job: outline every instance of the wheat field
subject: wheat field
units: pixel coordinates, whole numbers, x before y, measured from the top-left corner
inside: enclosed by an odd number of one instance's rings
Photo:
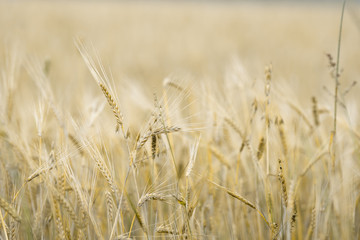
[[[358,6],[350,1],[345,8],[339,63],[337,57],[341,3],[301,3],[145,2],[54,1],[0,2],[0,239],[360,239],[360,138],[358,81],[360,52],[360,22]]]

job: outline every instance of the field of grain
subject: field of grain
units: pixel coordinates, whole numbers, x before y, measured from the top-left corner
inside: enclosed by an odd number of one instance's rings
[[[337,51],[342,3],[322,4],[185,2],[99,2],[93,1],[25,2],[0,2],[0,239],[360,239],[360,137],[358,81],[360,53],[360,12],[356,4],[349,2],[345,11],[338,73]],[[339,82],[336,98],[336,77]]]

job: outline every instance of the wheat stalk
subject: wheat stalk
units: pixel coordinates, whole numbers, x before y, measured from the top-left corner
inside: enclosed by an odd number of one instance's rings
[[[342,9],[340,22],[339,33],[337,48],[337,56],[335,74],[334,80],[335,79],[334,109],[334,118],[332,135],[334,140],[332,144],[333,155],[332,158],[332,167],[333,171],[335,169],[336,151],[336,143],[337,123],[337,115],[338,95],[338,91],[340,83],[339,80],[340,75],[339,72],[340,59],[341,41],[342,34],[343,20],[345,8],[346,0],[344,0],[343,3]]]

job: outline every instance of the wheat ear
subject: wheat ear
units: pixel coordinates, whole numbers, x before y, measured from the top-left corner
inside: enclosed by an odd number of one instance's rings
[[[12,205],[6,201],[2,198],[0,196],[0,207],[4,209],[5,211],[6,212],[14,219],[18,222],[21,222],[21,218],[20,216]]]

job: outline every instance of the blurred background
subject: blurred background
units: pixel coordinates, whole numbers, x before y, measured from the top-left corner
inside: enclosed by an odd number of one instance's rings
[[[94,1],[5,1],[0,3],[0,51],[1,57],[14,44],[25,54],[51,63],[50,78],[57,83],[73,87],[90,76],[79,56],[74,45],[74,38],[81,37],[92,44],[103,61],[106,69],[111,70],[114,80],[120,79],[146,85],[153,91],[159,88],[165,77],[172,76],[197,81],[203,79],[221,80],[234,64],[241,64],[252,79],[263,79],[263,70],[265,65],[272,63],[275,82],[285,83],[298,91],[302,91],[300,95],[307,99],[325,85],[332,83],[329,73],[327,54],[336,55],[341,8],[341,1],[251,1]],[[345,15],[341,60],[344,82],[352,83],[359,75],[360,19],[358,15],[358,3],[349,1]]]

